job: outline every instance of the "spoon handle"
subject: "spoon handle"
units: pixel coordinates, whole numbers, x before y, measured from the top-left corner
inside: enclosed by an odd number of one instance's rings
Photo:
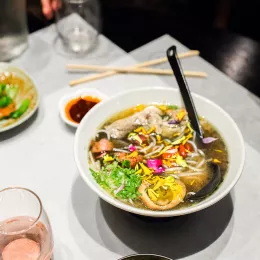
[[[171,46],[167,51],[167,57],[173,71],[179,87],[182,97],[185,106],[192,126],[201,138],[203,138],[203,133],[201,128],[200,125],[198,117],[189,88],[184,75],[183,72],[180,62],[177,56],[177,51],[176,46]]]

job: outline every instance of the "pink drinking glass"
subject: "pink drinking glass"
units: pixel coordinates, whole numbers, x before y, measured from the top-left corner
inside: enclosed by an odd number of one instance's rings
[[[51,260],[53,249],[53,239],[51,226],[47,215],[43,208],[40,198],[32,191],[26,188],[14,187],[7,188],[0,191],[0,260]]]

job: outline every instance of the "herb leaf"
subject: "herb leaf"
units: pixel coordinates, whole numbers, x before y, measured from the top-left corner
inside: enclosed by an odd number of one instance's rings
[[[98,172],[97,172],[90,168],[92,175],[98,184],[103,188],[108,191],[117,198],[126,200],[131,199],[137,199],[140,195],[138,189],[141,184],[141,179],[134,169],[130,169],[130,161],[126,160],[124,162],[124,167],[128,166],[129,164],[129,168],[124,168],[119,165],[116,161],[110,164],[105,166]],[[123,186],[122,190],[115,194],[115,190]]]
[[[122,163],[122,167],[125,168],[130,168],[130,161],[128,160],[123,160]]]
[[[168,107],[167,105],[168,109],[174,110],[179,109],[179,107],[175,105],[168,105]]]

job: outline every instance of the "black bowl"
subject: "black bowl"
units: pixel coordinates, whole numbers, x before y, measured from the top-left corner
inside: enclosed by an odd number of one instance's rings
[[[157,255],[151,254],[139,254],[135,255],[132,255],[124,257],[118,260],[172,260],[172,259],[164,257],[164,256]]]

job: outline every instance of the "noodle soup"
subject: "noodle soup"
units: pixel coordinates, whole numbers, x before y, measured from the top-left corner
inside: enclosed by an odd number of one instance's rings
[[[197,202],[189,199],[192,195],[196,194],[209,184],[214,176],[209,162],[219,165],[222,181],[228,168],[228,154],[226,146],[222,138],[215,128],[204,118],[199,119],[204,132],[203,142],[197,142],[196,135],[190,123],[186,110],[173,105],[139,105],[121,112],[108,119],[98,131],[89,148],[89,157],[90,169],[96,182],[112,196],[121,201],[139,208],[143,208],[158,211],[162,211],[188,207]]]

